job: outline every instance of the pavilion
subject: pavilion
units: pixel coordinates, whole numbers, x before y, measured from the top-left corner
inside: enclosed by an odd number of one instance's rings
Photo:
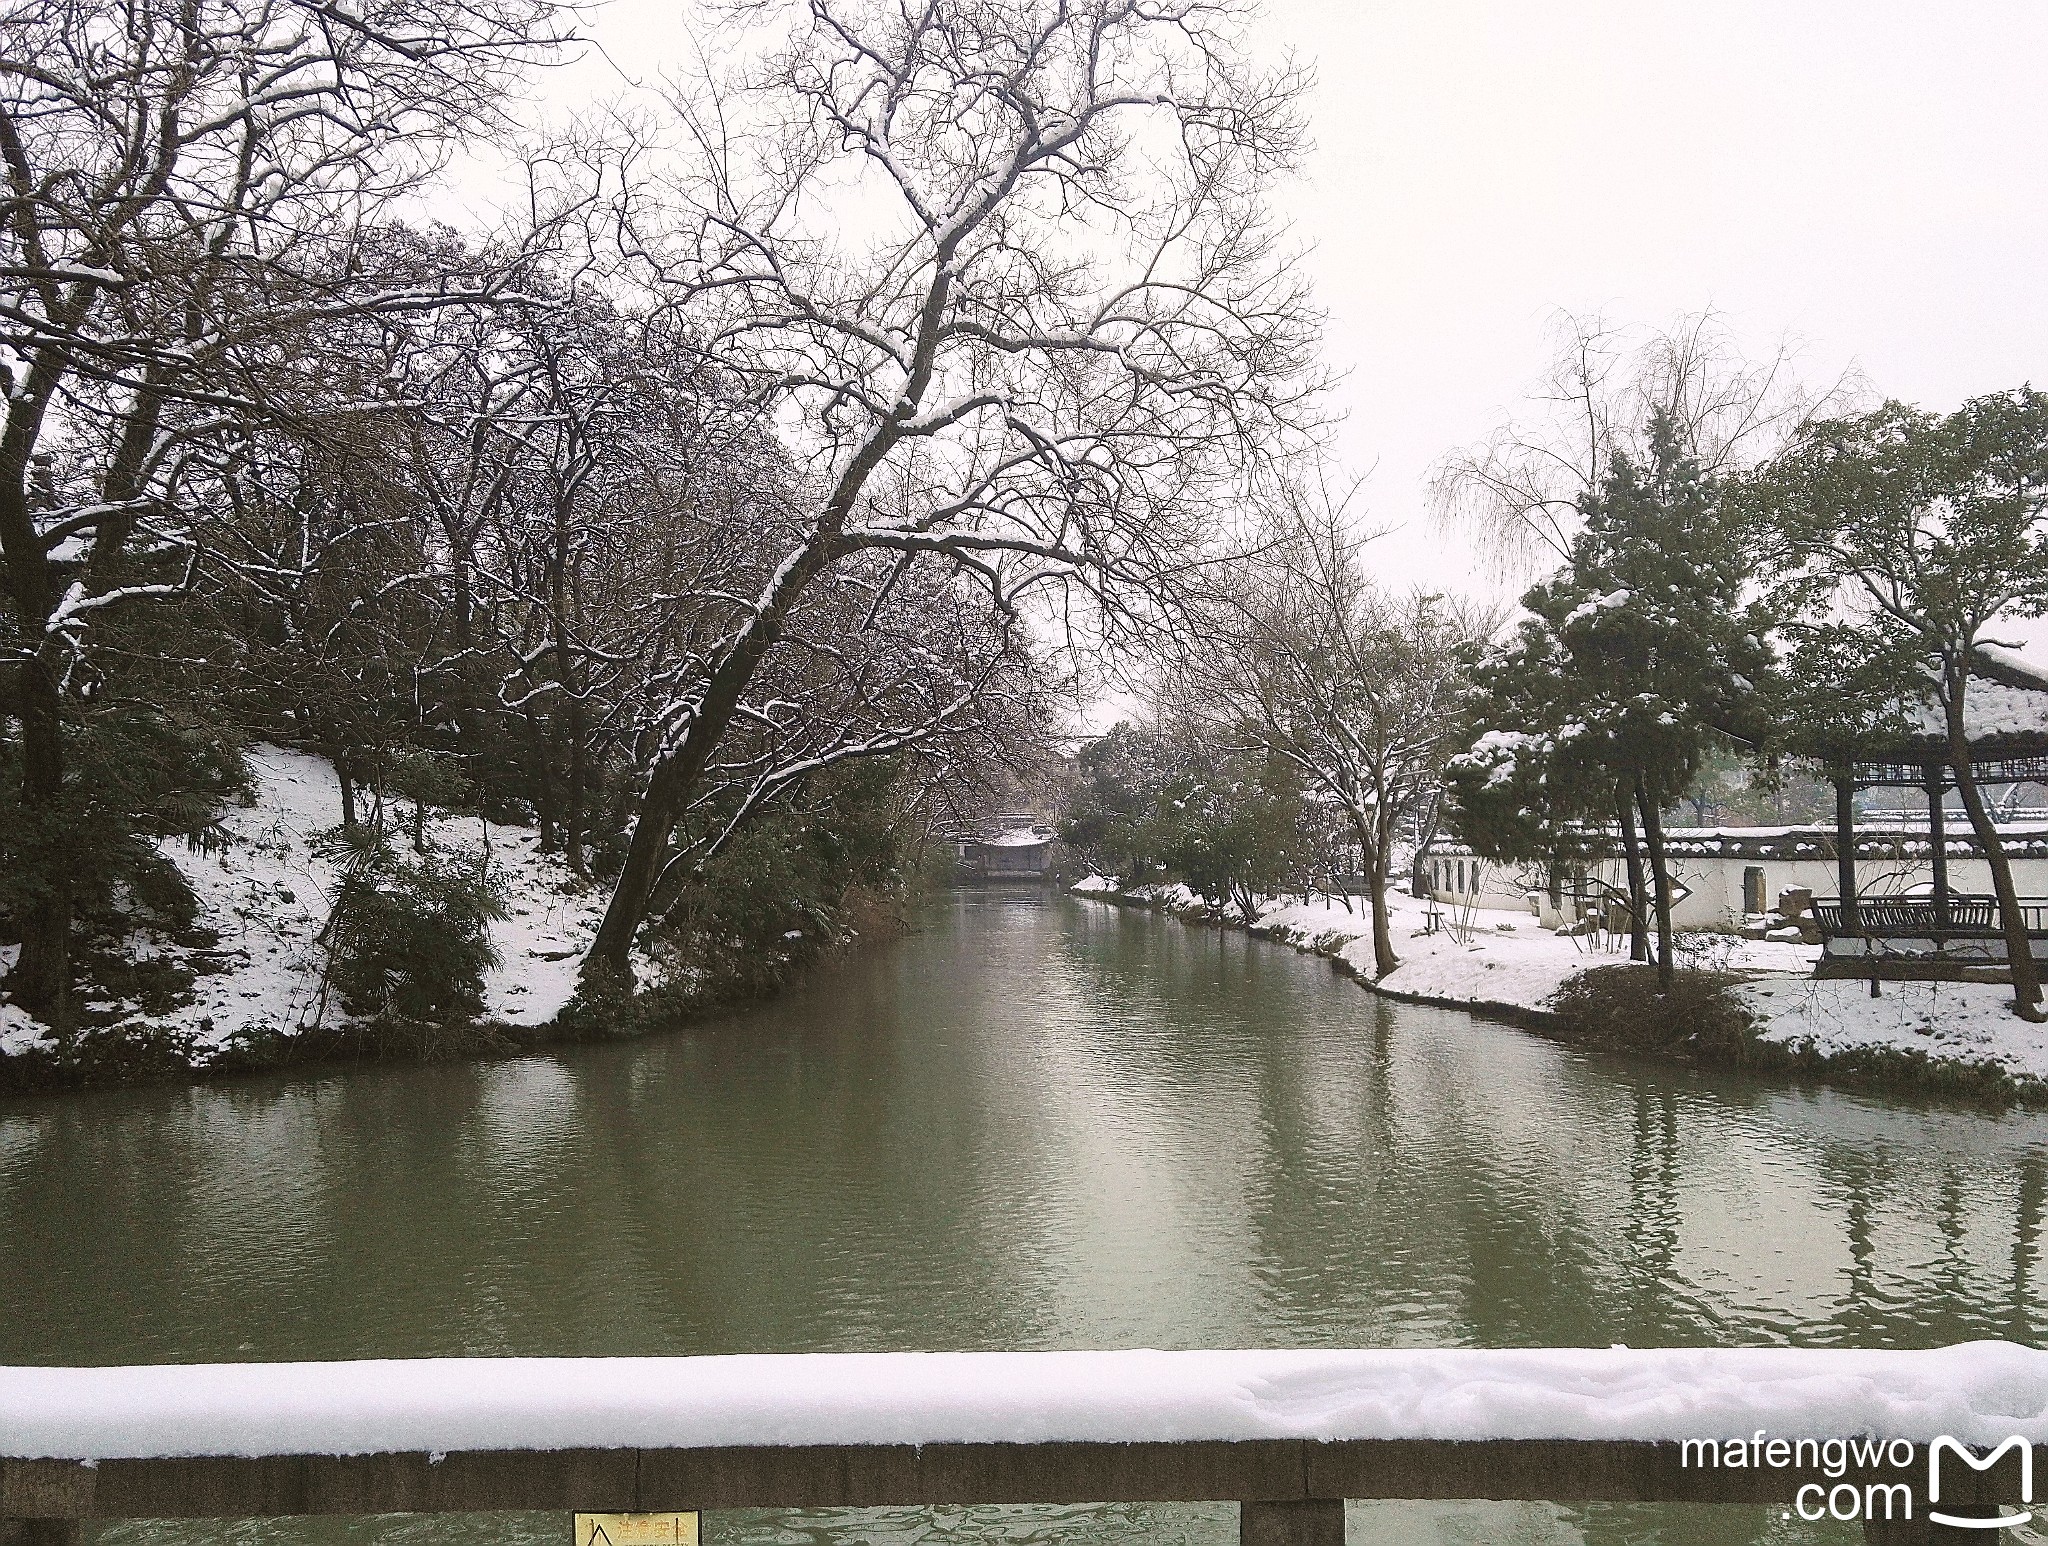
[[[1924,702],[1909,709],[1905,735],[1869,749],[1871,758],[1835,768],[1838,897],[1814,903],[1827,945],[1822,967],[1860,957],[1859,970],[1874,969],[1877,959],[2001,966],[2005,955],[1994,896],[1951,890],[1945,797],[1954,784],[1946,725],[1938,706]],[[2009,651],[1989,646],[1980,650],[1964,707],[1973,778],[1981,786],[2048,782],[2048,671]],[[1928,807],[1928,855],[1933,876],[1930,896],[1862,897],[1858,887],[1854,798],[1857,790],[1880,787],[1920,788]],[[2020,898],[2030,936],[2048,939],[2048,898]],[[2033,846],[2024,838],[2010,852],[2017,858]]]

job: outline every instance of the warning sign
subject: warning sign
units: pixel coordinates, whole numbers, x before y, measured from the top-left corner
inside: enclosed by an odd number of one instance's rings
[[[574,1546],[699,1546],[699,1515],[696,1511],[607,1514],[579,1513],[575,1515],[573,1540]]]

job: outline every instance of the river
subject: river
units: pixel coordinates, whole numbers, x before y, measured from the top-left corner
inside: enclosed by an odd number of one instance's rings
[[[1317,959],[1242,936],[1044,893],[957,892],[926,907],[917,932],[829,967],[780,1000],[670,1036],[491,1063],[337,1072],[0,1104],[0,1362],[59,1363],[946,1348],[1759,1344],[1922,1346],[1986,1336],[2039,1341],[2048,1322],[2042,1242],[2048,1122],[1589,1055],[1460,1013],[1379,1001]],[[706,1544],[1122,1541],[1221,1546],[1235,1537],[1227,1507],[720,1515]],[[1844,1541],[1752,1509],[1574,1509],[1534,1505],[1354,1505],[1352,1541]],[[560,1517],[110,1526],[107,1542],[566,1542]]]

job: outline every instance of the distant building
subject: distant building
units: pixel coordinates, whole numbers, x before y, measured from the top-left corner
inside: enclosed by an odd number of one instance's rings
[[[1673,882],[1673,922],[1680,929],[1731,929],[1775,909],[1783,892],[1797,888],[1830,899],[1839,873],[1837,830],[1829,825],[1783,827],[1666,829],[1667,847]],[[1615,836],[1610,856],[1549,869],[1540,864],[1514,865],[1480,859],[1460,842],[1439,837],[1416,860],[1417,891],[1444,904],[1527,911],[1549,928],[1583,920],[1588,907],[1607,908],[1627,895],[1626,865]],[[1864,896],[1913,900],[1931,894],[1934,874],[1932,837],[1926,823],[1866,823],[1853,836]],[[2048,895],[2048,822],[2003,823],[2000,828],[2021,896]],[[1988,868],[1968,827],[1944,833],[1947,877],[1958,895],[1986,895],[1992,887]]]
[[[1854,760],[1824,770],[1837,793],[1833,825],[1667,829],[1672,922],[1683,930],[1742,928],[1777,910],[1797,915],[1802,934],[1825,942],[1820,972],[1920,975],[2003,970],[2006,950],[1989,865],[1967,821],[1958,828],[1946,800],[1953,781],[1947,723],[1932,704],[1914,705],[1900,734],[1862,746]],[[1531,865],[1490,864],[1456,841],[1436,840],[1415,860],[1414,888],[1446,905],[1526,909],[1548,927],[1580,925],[1595,913],[1604,928],[1626,927],[1627,874],[1619,836],[1610,830],[1585,834],[1598,857]],[[1979,789],[2005,789],[2014,796],[2048,780],[2048,669],[1998,647],[1986,647],[1973,664],[1962,729]],[[2036,940],[2048,942],[2048,822],[1994,817],[2011,868],[2021,927]],[[1857,793],[1875,789],[1914,791],[1924,800],[1925,815],[1857,813]]]
[[[959,842],[959,873],[963,879],[986,881],[1043,880],[1054,872],[1055,829],[1032,814],[1007,814],[994,817],[988,830],[980,837]]]

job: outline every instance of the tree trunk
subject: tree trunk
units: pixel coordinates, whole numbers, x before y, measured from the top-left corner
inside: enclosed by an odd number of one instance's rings
[[[1353,812],[1352,825],[1360,846],[1361,867],[1367,878],[1376,977],[1385,977],[1400,964],[1392,946],[1390,916],[1387,900],[1388,872],[1391,859],[1391,834],[1380,829],[1379,807],[1375,807],[1373,819],[1368,823]]]
[[[349,752],[345,749],[338,749],[330,756],[337,773],[341,806],[341,822],[345,831],[353,832],[357,825],[356,783]]]
[[[1657,928],[1657,967],[1660,992],[1668,994],[1674,985],[1675,972],[1671,918],[1671,891],[1667,857],[1661,820],[1656,801],[1638,777],[1635,787],[1636,799],[1644,820],[1644,834],[1650,862],[1653,897]]]
[[[1618,810],[1620,831],[1625,853],[1630,919],[1630,953],[1632,962],[1647,963],[1650,959],[1647,896],[1643,856],[1630,799],[1626,791],[1619,791]]]
[[[65,768],[60,681],[44,652],[21,660],[14,675],[21,740],[20,817],[26,831],[21,856],[29,871],[29,902],[22,924],[21,953],[6,982],[9,997],[63,1034],[70,1025],[72,874],[66,847]],[[33,517],[30,489],[32,450],[40,424],[40,405],[54,388],[53,354],[38,364],[40,398],[9,403],[4,436],[0,436],[0,563],[16,628],[24,639],[40,640],[59,599],[56,578]]]
[[[72,866],[65,860],[64,759],[61,694],[47,662],[39,656],[23,662],[17,673],[22,753],[21,789],[23,813],[29,832],[33,897],[25,915],[19,959],[6,981],[10,998],[63,1035],[71,1029],[71,958],[69,949],[74,905]]]
[[[567,732],[569,739],[568,778],[563,815],[565,852],[572,873],[581,878],[589,878],[584,853],[584,809],[587,797],[588,770],[583,705],[580,699],[572,699],[566,710]]]
[[[540,851],[551,853],[559,850],[560,836],[550,736],[530,702],[524,710],[529,753],[534,776],[536,813],[540,834]]]
[[[1368,872],[1376,978],[1384,978],[1400,964],[1392,946],[1387,893],[1388,879],[1386,862],[1383,856]]]
[[[1958,669],[1944,672],[1944,707],[1948,726],[1950,758],[1960,796],[1992,874],[2001,927],[2013,983],[2015,1012],[2032,1023],[2048,1020],[2042,1009],[2042,988],[2025,919],[2021,914],[2008,856],[1975,779],[1964,720],[1964,673]]]
[[[582,975],[631,985],[630,951],[647,912],[652,889],[665,864],[667,845],[695,787],[734,717],[741,697],[767,653],[780,636],[790,611],[811,581],[843,553],[843,546],[832,533],[820,532],[803,552],[785,564],[749,624],[740,631],[712,670],[677,745],[656,753],[635,817],[627,852],[605,913],[583,964]]]

